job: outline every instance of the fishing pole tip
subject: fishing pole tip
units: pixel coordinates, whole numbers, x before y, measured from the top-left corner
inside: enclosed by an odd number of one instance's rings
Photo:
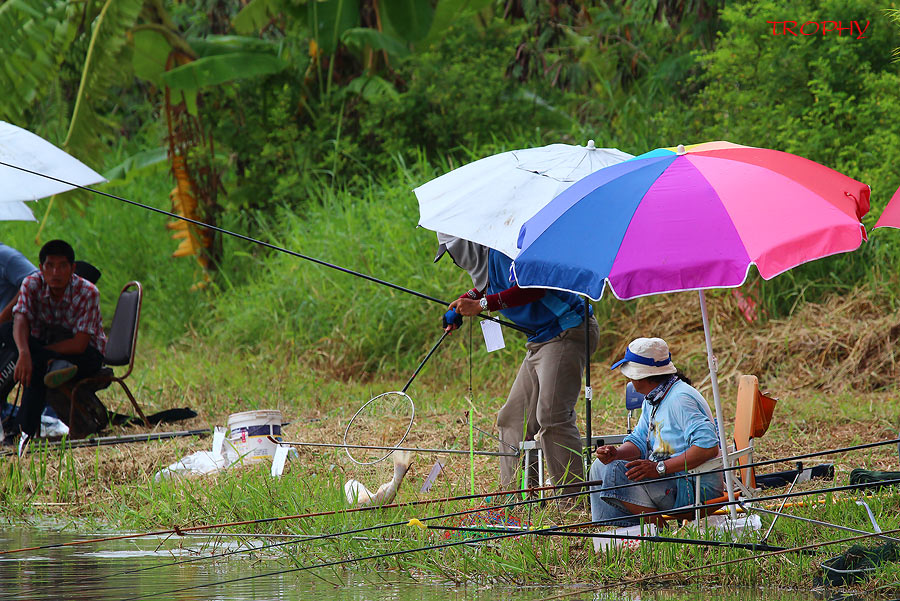
[[[428,528],[425,524],[418,519],[414,518],[409,520],[408,525],[411,526],[417,527],[424,530]]]

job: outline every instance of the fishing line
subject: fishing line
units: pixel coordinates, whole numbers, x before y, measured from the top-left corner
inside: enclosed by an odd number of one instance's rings
[[[867,534],[854,537],[794,547],[783,550],[740,558],[678,570],[660,574],[649,575],[644,577],[611,583],[594,587],[583,588],[576,591],[570,591],[557,595],[544,598],[540,601],[551,601],[585,593],[595,592],[619,586],[624,586],[641,583],[650,580],[681,575],[709,568],[718,567],[781,555],[788,553],[816,549],[821,547],[850,542],[878,536],[877,534]],[[884,532],[888,534],[894,534],[900,532],[900,528]]]
[[[314,258],[294,251],[216,226],[193,219],[102,191],[70,182],[25,168],[0,161],[1,165],[65,184],[83,190],[107,197],[176,219],[180,220],[274,250],[352,275],[385,286],[440,304],[445,307],[451,304],[440,299],[343,267]],[[532,335],[535,332],[516,324],[487,315],[479,314],[478,317],[496,322],[501,325]]]

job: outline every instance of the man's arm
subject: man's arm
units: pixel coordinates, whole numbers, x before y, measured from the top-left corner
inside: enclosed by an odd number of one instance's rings
[[[13,329],[13,337],[18,350],[18,357],[14,371],[14,377],[16,381],[21,383],[26,386],[30,385],[32,370],[32,363],[29,344],[30,330],[30,323],[28,319],[24,314],[16,313],[14,318]]]
[[[642,459],[630,462],[626,466],[629,470],[625,473],[629,479],[635,481],[657,478],[684,470],[690,470],[717,456],[719,451],[718,447],[705,448],[694,445],[683,452],[664,461],[666,469],[665,474],[661,474],[657,471],[656,462]]]
[[[47,346],[47,349],[66,355],[74,355],[84,353],[91,339],[91,335],[85,332],[79,332],[74,334],[72,338],[62,340]]]
[[[540,288],[530,288],[524,289],[515,284],[507,289],[495,294],[486,295],[487,303],[487,310],[492,311],[529,304],[538,300],[546,294],[546,289]],[[483,311],[478,300],[483,296],[480,292],[473,296],[470,292],[453,301],[448,307],[465,316],[471,316],[476,315]]]

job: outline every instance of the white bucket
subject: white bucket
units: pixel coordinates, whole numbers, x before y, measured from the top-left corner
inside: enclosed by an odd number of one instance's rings
[[[265,457],[274,456],[277,445],[268,439],[270,435],[280,441],[281,433],[282,413],[277,410],[257,410],[231,414],[227,422],[229,434],[226,446],[226,455],[230,463],[240,460],[246,463],[257,463]]]

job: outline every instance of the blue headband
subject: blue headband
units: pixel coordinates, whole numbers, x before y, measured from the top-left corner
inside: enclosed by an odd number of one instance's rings
[[[641,356],[634,353],[626,347],[624,358],[613,364],[610,369],[614,370],[622,364],[626,362],[632,362],[647,366],[660,367],[671,363],[671,352],[665,360],[656,361],[651,358]]]

